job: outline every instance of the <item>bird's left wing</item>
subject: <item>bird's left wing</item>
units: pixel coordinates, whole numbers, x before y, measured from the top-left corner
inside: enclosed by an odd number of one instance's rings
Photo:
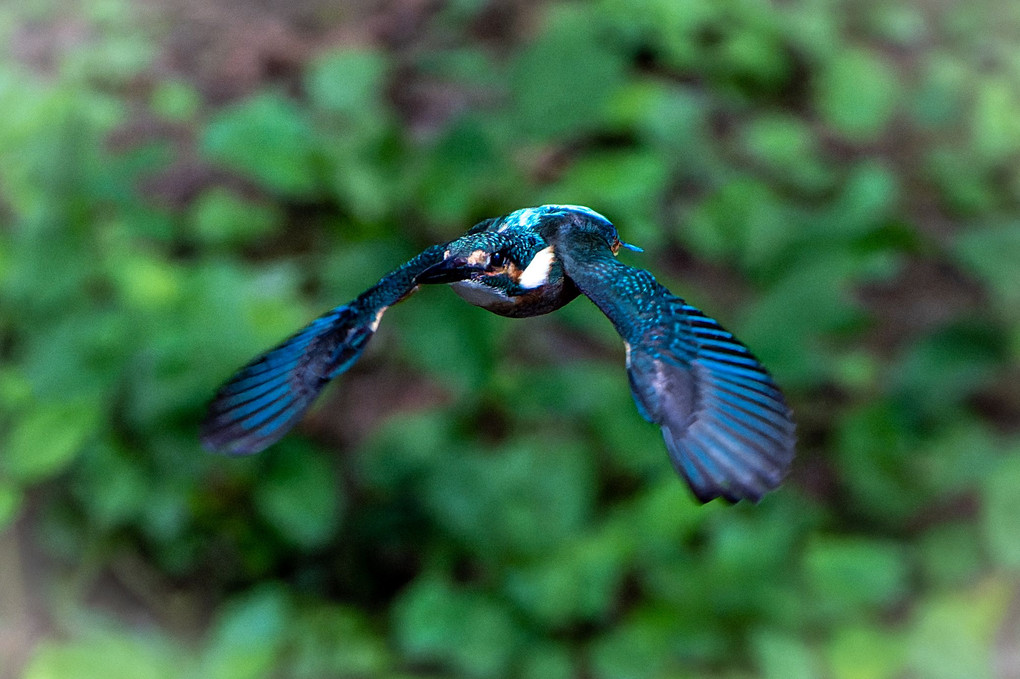
[[[387,275],[350,303],[332,309],[274,348],[262,354],[240,369],[217,392],[210,404],[200,432],[203,444],[209,449],[229,454],[249,454],[259,452],[283,437],[299,420],[328,381],[347,370],[361,354],[387,308],[407,297],[417,289],[416,277],[427,268],[443,261],[446,245],[434,245]]]
[[[671,461],[702,503],[721,496],[732,503],[744,498],[756,501],[782,481],[794,456],[795,428],[791,412],[772,378],[745,346],[719,324],[660,285],[649,272],[619,263],[604,236],[584,229],[563,228],[552,237],[556,255],[563,264],[566,275],[609,317],[627,346],[627,368],[632,394],[643,417],[661,426]]]

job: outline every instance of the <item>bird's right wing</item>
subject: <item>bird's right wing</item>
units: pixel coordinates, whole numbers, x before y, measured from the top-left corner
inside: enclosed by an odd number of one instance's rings
[[[733,503],[744,498],[756,501],[781,483],[794,455],[795,427],[790,409],[767,371],[741,342],[710,318],[659,284],[649,272],[619,263],[604,236],[581,229],[564,228],[553,237],[556,256],[562,261],[567,277],[608,316],[626,343],[628,374],[633,397],[644,418],[661,426],[673,466],[687,481],[697,498],[703,503],[720,496]]]
[[[237,371],[217,392],[210,404],[200,430],[201,440],[206,447],[214,451],[238,455],[257,453],[279,440],[297,423],[328,381],[347,370],[361,354],[387,308],[407,297],[417,289],[416,278],[422,271],[442,261],[446,245],[434,245],[389,274],[353,301],[325,313],[276,347],[262,354]]]

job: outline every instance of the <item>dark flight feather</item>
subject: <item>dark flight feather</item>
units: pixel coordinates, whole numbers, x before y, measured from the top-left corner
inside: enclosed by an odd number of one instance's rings
[[[211,450],[236,455],[257,453],[281,439],[301,418],[327,383],[350,367],[362,353],[387,308],[404,299],[417,289],[416,277],[423,271],[443,260],[444,245],[435,245],[386,276],[351,303],[329,311],[277,346],[259,356],[238,371],[219,389],[208,407],[207,414],[200,428],[200,436],[204,445]]]
[[[661,426],[671,461],[702,503],[720,496],[731,502],[746,499],[756,501],[782,482],[794,455],[795,429],[790,409],[767,371],[741,342],[716,322],[660,285],[649,272],[627,266],[615,259],[610,243],[597,232],[567,225],[553,236],[557,256],[563,261],[566,274],[610,319],[628,346],[627,369],[633,397],[643,417]]]

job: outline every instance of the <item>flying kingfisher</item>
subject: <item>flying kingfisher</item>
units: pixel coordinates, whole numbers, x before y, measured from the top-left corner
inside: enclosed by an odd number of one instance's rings
[[[348,369],[358,359],[387,309],[426,284],[448,284],[468,302],[507,317],[530,317],[555,311],[583,293],[609,318],[624,341],[629,382],[638,411],[647,420],[661,426],[671,462],[701,503],[720,497],[728,501],[757,500],[781,483],[793,459],[796,427],[783,396],[769,374],[743,344],[719,324],[660,285],[648,271],[623,264],[615,258],[621,247],[640,250],[621,241],[611,221],[585,206],[545,205],[482,221],[458,239],[430,247],[386,276],[352,301],[323,314],[287,340],[248,363],[216,392],[200,431],[205,447],[229,454],[255,454],[279,440],[300,419],[327,382]]]

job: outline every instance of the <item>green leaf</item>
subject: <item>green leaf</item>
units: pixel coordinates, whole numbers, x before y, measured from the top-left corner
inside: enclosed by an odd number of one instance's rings
[[[909,635],[908,674],[929,679],[991,679],[995,676],[993,664],[995,641],[1011,598],[1012,583],[1000,580],[988,580],[966,591],[932,597],[922,602],[916,610]]]
[[[597,679],[652,679],[668,675],[666,671],[671,654],[668,622],[662,618],[666,611],[641,610],[609,629],[604,635],[596,639],[590,648],[590,665],[592,675]]]
[[[290,604],[281,588],[265,585],[251,590],[229,603],[220,610],[211,630],[208,642],[201,659],[201,676],[205,679],[255,679],[272,676],[278,655],[283,647],[287,627],[291,619]]]
[[[556,645],[550,644],[535,644],[530,646],[521,660],[520,679],[571,679],[579,675],[574,662],[565,644]]]
[[[196,234],[203,242],[211,244],[240,245],[267,235],[282,219],[279,210],[272,206],[243,199],[226,189],[215,187],[204,192],[195,202],[192,209],[192,217]]]
[[[536,554],[561,543],[584,526],[590,520],[594,488],[593,472],[590,460],[581,447],[568,440],[536,439],[515,440],[501,450],[482,453],[465,453],[448,461],[444,467],[433,472],[426,489],[428,506],[439,523],[464,541],[476,553],[491,558],[504,553]]]
[[[98,404],[75,402],[67,403],[42,404],[31,409],[20,421],[16,422],[5,443],[0,465],[11,478],[24,483],[35,482],[59,473],[69,466],[90,436],[94,434],[99,423]]]
[[[827,653],[829,660],[832,679],[893,679],[903,676],[903,668],[906,658],[905,644],[901,636],[882,628],[859,626],[850,626],[838,630],[828,646]]]
[[[874,232],[896,216],[900,197],[899,181],[895,172],[878,162],[864,161],[853,166],[845,181],[840,195],[831,202],[823,217],[824,225],[827,239],[831,241],[845,240],[855,242],[864,236]]]
[[[167,307],[179,299],[181,294],[181,280],[180,271],[171,263],[157,257],[139,253],[124,254],[119,260],[114,275],[119,291],[126,305],[140,311],[151,311]]]
[[[202,102],[200,93],[188,82],[180,80],[172,80],[159,83],[151,94],[150,105],[154,112],[161,117],[172,122],[185,122],[194,118],[200,109]]]
[[[632,81],[619,90],[612,103],[612,122],[616,127],[635,128],[648,140],[648,147],[660,149],[671,161],[671,170],[679,176],[699,177],[707,165],[711,165],[713,152],[709,147],[707,113],[702,92],[695,86],[686,87],[666,86],[658,80],[638,80]]]
[[[784,256],[803,231],[800,221],[767,184],[756,179],[739,178],[725,184],[698,204],[687,221],[677,225],[677,235],[707,258],[724,261],[735,259],[745,266],[754,270],[767,270],[782,262],[784,271],[789,269],[789,262]],[[796,275],[798,271],[794,267],[790,275]]]
[[[375,157],[365,158],[365,152],[343,148],[339,143],[323,150],[327,160],[328,185],[332,195],[350,212],[352,217],[370,228],[378,228],[377,222],[383,219],[393,210],[395,203],[403,198],[403,187],[397,184],[392,167],[378,161]],[[363,140],[367,145],[370,138],[369,132],[363,131],[356,134],[365,136]]]
[[[379,115],[387,66],[384,55],[376,51],[357,49],[343,49],[323,53],[314,60],[306,77],[306,87],[314,105],[328,111],[345,114],[353,118]]]
[[[836,458],[841,480],[846,484],[858,509],[879,522],[897,525],[922,507],[928,500],[916,481],[918,460],[910,454],[918,444],[901,409],[886,401],[877,401],[845,413],[837,431]]]
[[[362,677],[375,676],[385,671],[391,663],[385,640],[373,633],[363,615],[356,610],[319,602],[311,609],[300,612],[289,634],[292,640],[289,654],[291,671],[287,676],[292,676],[296,679],[320,679],[324,677]]]
[[[658,223],[656,207],[660,204],[669,178],[669,168],[663,156],[644,149],[637,151],[631,150],[594,152],[582,157],[570,166],[560,182],[549,189],[542,201],[592,205],[618,225],[624,240],[650,248],[663,239],[662,225]]]
[[[753,92],[758,89],[778,90],[789,76],[791,69],[789,56],[777,35],[771,30],[763,30],[760,25],[752,28],[732,30],[713,55],[718,61],[717,66],[732,80],[743,89]],[[762,19],[768,20],[768,13],[763,13]]]
[[[681,483],[671,469],[665,469],[655,484],[646,484],[640,496],[635,499],[628,508],[627,526],[641,536],[640,543],[643,550],[668,554],[675,546],[692,540],[711,515],[711,510],[700,505],[687,490],[681,487]],[[666,459],[660,459],[660,464],[665,464]]]
[[[915,44],[925,37],[928,32],[925,14],[921,8],[907,5],[892,4],[874,6],[870,19],[876,32],[886,39],[900,46],[909,46]]]
[[[971,74],[966,65],[961,60],[947,53],[938,52],[929,55],[922,67],[924,71],[913,105],[915,117],[921,126],[934,127],[948,126],[959,120],[968,108],[968,104]]]
[[[387,419],[371,434],[364,454],[358,456],[359,471],[366,483],[377,488],[393,489],[409,482],[417,482],[427,477],[433,469],[444,464],[452,448],[456,445],[449,414],[437,412],[403,414]]]
[[[744,131],[744,141],[751,155],[776,172],[779,180],[792,181],[808,190],[824,187],[828,176],[820,161],[817,141],[809,126],[794,116],[773,114],[760,117],[751,122]]]
[[[23,679],[170,679],[186,674],[187,664],[184,657],[177,657],[158,645],[143,638],[135,638],[126,634],[118,635],[105,633],[84,639],[65,643],[45,641],[35,649],[22,675]]]
[[[82,456],[80,473],[76,475],[74,489],[76,496],[86,510],[91,521],[105,528],[112,528],[139,517],[150,500],[151,485],[142,472],[142,467],[108,442],[92,446]]]
[[[891,543],[859,538],[826,537],[817,539],[808,545],[804,555],[804,568],[816,604],[822,612],[835,616],[852,614],[860,607],[891,606],[907,594],[909,569],[905,554],[899,546]]]
[[[851,48],[837,52],[818,75],[816,83],[816,106],[829,125],[846,137],[855,141],[873,140],[883,133],[894,113],[900,96],[900,89],[895,71],[875,52],[859,48]]]
[[[290,197],[308,197],[320,184],[316,135],[305,113],[295,103],[279,94],[262,93],[222,111],[207,126],[201,144],[204,154],[210,159],[260,182],[269,189]]]
[[[976,217],[992,213],[999,199],[997,195],[997,187],[988,181],[987,172],[968,150],[954,145],[944,145],[928,149],[926,153],[927,173],[931,175],[936,183],[941,197],[955,212]]]
[[[514,102],[513,119],[526,135],[546,139],[580,134],[597,126],[607,115],[608,105],[615,90],[623,84],[623,62],[619,55],[608,49],[593,15],[583,10],[554,5],[553,14],[539,38],[519,52],[511,67],[510,85]]]
[[[819,676],[819,664],[814,652],[800,639],[776,631],[764,630],[756,634],[753,641],[754,651],[763,679],[810,679]]]
[[[988,531],[976,531],[970,521],[956,521],[934,527],[926,531],[918,544],[921,567],[926,583],[930,583],[931,589],[942,590],[968,585],[978,580],[987,563],[985,547],[985,536]],[[984,516],[988,515],[987,497],[983,506]],[[1007,552],[1015,549],[1010,545],[1006,547]],[[1013,521],[1011,516],[1007,521]]]
[[[721,15],[726,11],[721,4],[707,0],[690,0],[680,3],[668,1],[650,2],[635,0],[621,4],[625,14],[618,23],[623,24],[646,25],[647,29],[655,35],[658,46],[664,51],[663,58],[669,66],[681,71],[704,68],[704,41],[699,39],[700,35],[718,31],[718,24],[725,20]]]
[[[471,306],[446,290],[427,290],[415,299],[414,304],[402,305],[388,313],[386,321],[400,328],[403,353],[409,361],[432,374],[445,386],[463,391],[475,390],[489,379],[497,360],[500,335],[511,321]],[[436,318],[443,318],[443,323],[437,323]]]
[[[859,263],[844,250],[832,248],[805,252],[782,268],[782,277],[744,315],[744,321],[738,325],[722,321],[747,343],[784,385],[809,383],[832,370],[830,357],[821,350],[821,338],[852,325],[862,317],[859,308],[848,293],[853,277],[858,271]]]
[[[516,413],[524,418],[538,420],[551,414],[579,418],[589,415],[605,420],[611,415],[619,415],[618,408],[630,406],[632,402],[630,392],[625,380],[620,380],[618,364],[605,362],[576,361],[565,365],[515,366],[513,370],[500,371],[495,375],[492,387],[493,395],[501,400],[514,403]],[[595,319],[601,327],[609,325],[603,316]],[[529,342],[529,335],[526,331],[521,337],[521,342]],[[618,335],[607,336],[610,341],[618,342]],[[585,389],[574,389],[578,384],[587,385]],[[548,347],[536,347],[535,351],[548,350]],[[620,360],[624,360],[623,351],[619,348]],[[611,326],[601,328],[612,332]]]
[[[268,469],[259,477],[254,492],[254,499],[259,512],[284,540],[305,549],[310,549],[324,545],[335,533],[340,521],[342,509],[342,500],[338,477],[321,453],[308,446],[289,442],[281,445],[271,454]]]
[[[468,676],[484,678],[504,676],[521,640],[520,634],[508,613],[495,602],[481,595],[454,588],[446,582],[422,576],[403,592],[393,608],[394,624],[398,646],[409,661],[443,663]]]
[[[1020,221],[1009,220],[963,230],[957,234],[953,247],[957,258],[973,273],[980,277],[990,289],[1000,310],[1014,319],[1020,320],[1020,276],[1015,275],[1014,265],[1020,258]]]
[[[946,417],[998,372],[1006,362],[1004,336],[999,328],[982,319],[971,322],[959,322],[938,330],[909,347],[906,354],[892,370],[893,383],[901,396],[912,408],[929,417]]]
[[[2,534],[16,519],[22,503],[23,495],[22,491],[18,487],[6,482],[0,481],[0,534]]]
[[[1015,113],[1020,105],[1020,94],[1013,79],[1002,77],[989,79],[978,83],[972,123],[972,132],[974,139],[974,151],[983,159],[990,162],[1006,161],[1020,149],[1020,120]]]
[[[445,222],[460,221],[466,219],[471,210],[494,186],[494,169],[504,162],[492,137],[491,128],[481,119],[475,116],[466,116],[448,127],[442,136],[438,138],[427,158],[427,164],[421,174],[420,199],[428,213],[435,220]]]
[[[549,554],[529,567],[511,570],[505,587],[512,598],[542,624],[552,627],[559,627],[572,622],[597,622],[605,619],[614,603],[623,577],[624,559],[627,546],[620,537],[609,531],[599,538],[578,540]]]
[[[1006,456],[996,470],[987,475],[982,496],[982,525],[988,549],[998,564],[1011,569],[1020,569],[1020,495],[1016,492],[1020,481],[1020,459],[1016,455],[1015,449],[1012,455]]]
[[[944,497],[954,493],[962,494],[971,491],[985,479],[990,477],[998,466],[1001,455],[1002,444],[984,421],[962,417],[959,421],[947,420],[931,433],[930,439],[918,452],[919,469],[922,473],[919,480],[939,495]]]

